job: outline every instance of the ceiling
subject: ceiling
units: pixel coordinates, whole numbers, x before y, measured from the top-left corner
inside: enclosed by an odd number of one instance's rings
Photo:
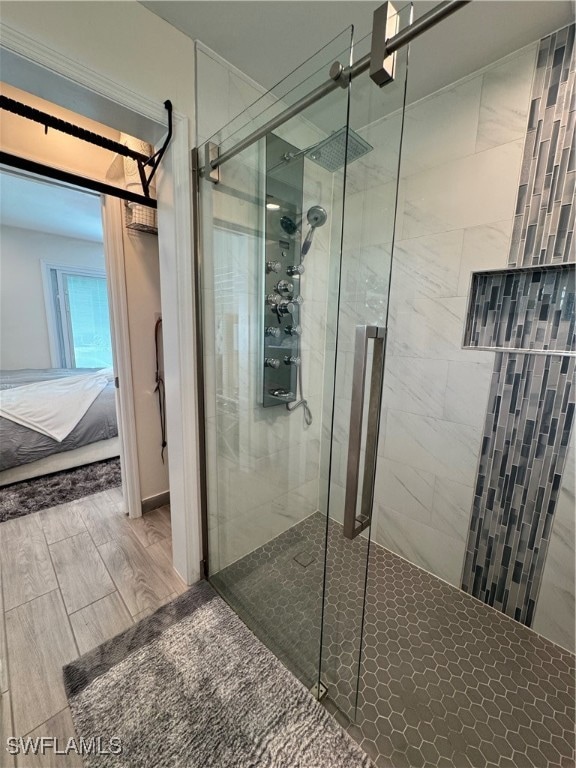
[[[346,27],[354,23],[356,41],[371,31],[372,13],[380,2],[317,0],[223,0],[219,1],[173,0],[145,0],[143,5],[193,39],[198,39],[266,88],[270,88]],[[409,100],[414,101],[520,48],[573,21],[574,13],[573,4],[568,0],[475,0],[414,41],[410,51]],[[415,16],[421,15],[437,4],[426,0],[415,0]]]
[[[8,172],[0,172],[0,226],[9,226],[95,242],[102,242],[101,202],[98,195]]]

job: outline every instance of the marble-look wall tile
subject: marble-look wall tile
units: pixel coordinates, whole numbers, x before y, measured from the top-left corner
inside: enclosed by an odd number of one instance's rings
[[[383,458],[378,461],[375,486],[375,498],[389,509],[423,523],[430,524],[435,485],[435,476],[431,473],[397,461]]]
[[[332,173],[307,160],[303,192],[303,208],[316,204],[326,207],[330,224],[317,231],[301,282],[305,303],[300,321],[303,331],[302,355],[304,392],[314,416],[311,426],[305,425],[302,408],[290,414],[282,407],[266,409],[261,408],[262,329],[261,324],[262,282],[263,163],[262,148],[256,145],[224,165],[220,185],[203,189],[202,211],[205,223],[203,308],[205,328],[206,393],[210,526],[218,534],[211,537],[211,571],[217,570],[264,543],[318,508],[321,451],[322,401],[326,344],[335,338],[334,329],[327,325],[327,298],[338,252],[331,247],[331,236],[336,233],[339,246],[338,186]],[[202,113],[199,130],[212,133],[247,108],[246,121],[268,108],[279,109],[278,99],[258,99],[258,89],[221,58],[199,50],[199,76],[203,82],[198,91]],[[312,144],[324,135],[308,122],[297,118],[287,129],[294,140]],[[219,93],[231,96],[212,104],[214,82],[218,82]],[[231,127],[217,133],[218,139],[230,135]],[[242,117],[234,125],[242,126]]]
[[[318,483],[313,481],[294,491],[280,495],[258,507],[252,507],[239,517],[231,521],[221,523],[212,535],[218,542],[221,569],[243,557],[281,534],[316,511],[318,502]]]
[[[416,521],[383,505],[381,501],[376,501],[378,507],[375,540],[380,544],[453,585],[459,585],[464,547],[463,542],[431,526]]]
[[[480,439],[481,430],[475,427],[408,413],[389,411],[387,415],[384,445],[380,445],[379,454],[391,460],[403,463],[421,470],[468,485],[473,485],[477,467],[477,446]]]
[[[458,288],[464,232],[461,228],[453,230],[399,241],[395,244],[392,274],[393,301],[399,305],[412,303],[414,299],[458,296]]]
[[[440,418],[444,417],[449,362],[444,360],[409,357],[387,356],[384,380],[383,402],[388,409],[401,411]]]
[[[477,152],[518,139],[523,139],[525,135],[530,103],[530,95],[538,45],[535,43],[513,55],[500,65],[489,69],[482,77],[482,88],[476,145]]]
[[[486,408],[492,375],[494,353],[487,352],[485,362],[452,361],[448,363],[447,379],[445,388],[442,417],[447,420],[476,427],[480,429],[484,424]]]
[[[385,184],[346,196],[343,245],[345,252],[367,246],[384,244],[392,242],[394,229],[394,220],[396,209],[397,186],[394,180]]]
[[[341,287],[341,300],[346,302],[363,303],[366,307],[367,311],[373,313],[375,306],[381,315],[382,300],[387,299],[391,257],[391,244],[380,244],[344,250],[342,260]]]
[[[509,218],[514,206],[517,190],[517,183],[522,157],[523,141],[516,140],[479,153],[449,160],[442,165],[406,178],[403,217],[400,237],[404,239],[461,228],[473,227]]]
[[[398,310],[389,331],[389,350],[391,355],[456,361],[485,362],[485,353],[480,351],[462,350],[464,322],[466,310],[466,300],[463,296],[435,299],[415,299],[409,307]]]
[[[430,522],[431,526],[437,530],[445,532],[448,536],[458,539],[462,544],[459,550],[463,558],[464,547],[467,540],[469,520],[469,513],[474,494],[474,489],[472,485],[466,485],[445,477],[436,476]]]
[[[409,176],[453,161],[455,157],[465,157],[475,152],[482,85],[482,76],[477,76],[440,91],[407,108],[405,118],[401,172],[402,176]]]
[[[399,143],[398,139],[401,127],[401,113],[396,113],[372,123],[366,127],[358,130],[359,135],[369,143],[373,148],[369,153],[348,165],[346,183],[347,193],[353,193],[363,191],[395,181],[398,171]],[[383,134],[388,137],[389,141],[385,143],[381,142]]]
[[[506,266],[509,250],[513,221],[511,217],[502,221],[493,222],[489,224],[468,228],[464,230],[457,296],[467,296],[471,286],[472,272],[476,271],[501,268]]]

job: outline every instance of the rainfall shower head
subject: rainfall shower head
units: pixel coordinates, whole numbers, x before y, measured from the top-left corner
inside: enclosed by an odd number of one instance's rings
[[[306,151],[306,156],[329,171],[333,172],[344,166],[345,161],[349,164],[370,151],[374,148],[354,131],[344,126],[330,136]],[[346,137],[348,133],[347,154],[346,151]]]

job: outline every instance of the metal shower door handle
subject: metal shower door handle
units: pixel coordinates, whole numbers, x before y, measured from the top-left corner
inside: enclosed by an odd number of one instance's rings
[[[358,325],[356,329],[352,391],[344,517],[344,536],[350,539],[354,538],[370,525],[373,505],[379,426],[384,368],[386,329],[378,326]],[[368,343],[371,339],[374,343],[374,349],[371,374],[365,454],[360,510],[357,515],[357,502],[362,439],[365,384],[368,354]]]

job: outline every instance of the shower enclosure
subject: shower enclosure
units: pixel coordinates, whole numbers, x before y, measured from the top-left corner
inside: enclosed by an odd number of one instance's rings
[[[335,713],[372,755],[415,766],[443,758],[455,765],[490,765],[471,720],[480,719],[499,735],[500,708],[484,718],[475,685],[489,682],[485,666],[491,658],[502,676],[511,662],[492,646],[496,635],[511,648],[530,645],[558,669],[563,682],[570,679],[573,657],[461,591],[461,578],[481,437],[474,400],[485,413],[494,353],[461,347],[470,274],[445,265],[461,242],[451,229],[422,241],[418,209],[410,210],[399,168],[406,128],[407,47],[400,47],[375,79],[344,77],[370,55],[370,37],[356,42],[350,29],[331,42],[195,152],[197,247],[206,468],[205,475],[204,565],[206,576],[249,626],[307,687]],[[461,418],[446,410],[450,366],[465,376]],[[410,25],[411,10],[408,6],[384,19],[387,39]],[[428,562],[418,526],[423,517],[437,560]],[[450,319],[438,331],[435,300]],[[484,399],[474,389],[477,378],[487,381]],[[327,72],[339,86],[326,88]],[[445,723],[461,717],[450,731]],[[480,750],[475,763],[468,750]]]
[[[387,131],[386,146],[376,149],[362,134],[365,122],[377,119],[368,99],[358,117],[350,103],[350,84],[338,88],[218,167],[218,182],[201,179],[203,339],[206,410],[208,529],[208,576],[252,628],[310,689],[328,689],[340,708],[354,718],[361,651],[363,609],[383,370],[387,299],[406,68],[405,55],[399,54],[386,108],[397,115]],[[326,73],[335,62],[344,67],[351,66],[352,30],[339,36],[252,108],[251,131],[327,80]],[[390,191],[380,220],[379,247],[370,253],[372,276],[367,281],[364,236],[345,227],[346,192],[377,162],[388,168]],[[243,139],[242,117],[200,149],[200,162],[217,143],[221,154]],[[351,420],[348,494],[345,500],[344,439]],[[370,283],[367,296],[359,295],[360,283]],[[356,55],[370,43],[366,40],[356,44]],[[359,91],[377,87],[367,82]],[[343,252],[352,260],[343,266]],[[356,181],[349,175],[356,164]]]

